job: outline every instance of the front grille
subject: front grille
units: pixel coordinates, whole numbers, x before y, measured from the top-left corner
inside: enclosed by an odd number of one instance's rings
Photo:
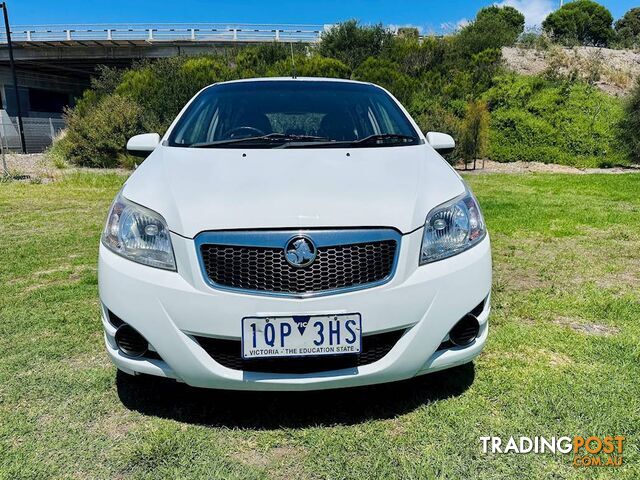
[[[357,287],[361,287],[383,281],[391,275],[396,257],[397,240],[392,239],[337,245],[321,246],[317,247],[317,258],[309,267],[295,268],[288,264],[282,247],[243,246],[205,243],[200,246],[200,252],[205,272],[211,282],[219,286],[256,292],[294,294],[308,294]]]
[[[202,348],[217,362],[230,369],[253,372],[299,374],[330,371],[356,367],[373,363],[383,358],[397,342],[403,334],[404,329],[380,334],[362,336],[362,350],[360,354],[315,356],[304,357],[286,358],[242,359],[241,341],[209,338],[210,337],[195,337]]]

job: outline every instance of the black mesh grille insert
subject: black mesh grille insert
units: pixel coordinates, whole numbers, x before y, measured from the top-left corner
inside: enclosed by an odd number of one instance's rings
[[[365,336],[362,337],[362,352],[358,354],[345,355],[317,356],[290,358],[243,359],[241,352],[241,341],[227,340],[204,337],[195,337],[198,342],[215,361],[230,369],[252,372],[283,373],[300,374],[336,370],[366,365],[382,359],[398,341],[404,332],[404,329],[390,332]]]
[[[211,281],[220,286],[262,292],[298,294],[313,293],[365,285],[383,280],[391,274],[395,257],[397,245],[395,239],[354,244],[320,247],[315,262],[306,268],[295,268],[287,264],[283,248],[274,248],[205,244],[201,246],[202,261],[207,275]]]

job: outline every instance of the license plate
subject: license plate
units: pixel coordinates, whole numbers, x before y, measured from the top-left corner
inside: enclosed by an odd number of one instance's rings
[[[242,358],[292,357],[348,354],[355,354],[361,352],[361,314],[335,314],[331,315],[272,317],[247,317],[242,319]]]

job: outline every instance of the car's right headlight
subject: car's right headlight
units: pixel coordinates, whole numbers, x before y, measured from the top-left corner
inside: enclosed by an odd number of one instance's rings
[[[176,271],[176,265],[169,230],[165,221],[161,215],[151,210],[134,203],[128,200],[119,194],[112,204],[102,236],[102,242],[107,248],[115,253],[135,262],[154,267]]]
[[[464,194],[434,208],[427,216],[425,223],[419,264],[422,265],[447,258],[460,253],[479,243],[486,235],[486,227],[477,200],[468,189]]]

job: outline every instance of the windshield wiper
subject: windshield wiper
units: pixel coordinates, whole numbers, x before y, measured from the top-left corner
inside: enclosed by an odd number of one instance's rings
[[[366,145],[377,144],[383,144],[390,140],[393,141],[398,141],[404,143],[419,141],[417,137],[399,134],[394,134],[388,133],[386,134],[375,134],[365,137],[361,139],[350,142],[352,146]]]
[[[391,145],[392,140],[395,143],[414,144],[419,143],[419,138],[400,134],[375,134],[356,140],[345,140],[312,141],[305,143],[299,143],[295,142],[285,143],[276,148],[303,148],[307,147],[322,148],[342,148],[355,147]]]
[[[193,148],[215,148],[220,146],[236,144],[253,144],[258,145],[267,144],[280,144],[288,142],[306,142],[325,141],[330,139],[325,137],[308,135],[301,135],[277,133],[273,133],[265,135],[248,137],[227,139],[211,142],[202,142],[188,145]]]
[[[189,145],[189,147],[196,148],[215,148],[230,145],[271,145],[284,148],[291,147],[302,147],[306,146],[321,147],[342,147],[351,146],[353,147],[388,144],[391,142],[408,143],[418,142],[418,138],[416,137],[398,134],[376,134],[368,136],[358,140],[350,141],[339,141],[320,136],[277,133],[272,133],[266,135],[238,138],[228,139],[211,142],[202,142]]]

